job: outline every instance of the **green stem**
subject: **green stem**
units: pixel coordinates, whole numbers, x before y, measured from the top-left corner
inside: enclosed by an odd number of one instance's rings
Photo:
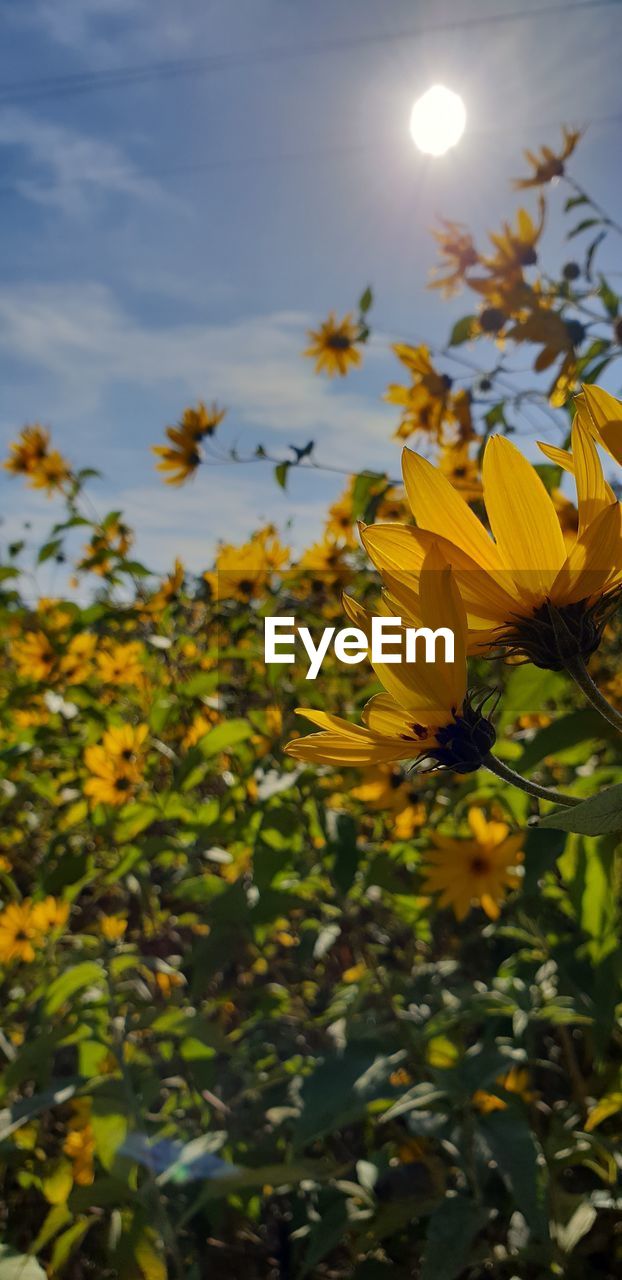
[[[484,766],[491,772],[501,779],[522,790],[526,793],[539,799],[544,800],[567,807],[572,807],[580,803],[579,799],[539,785],[530,781],[512,769],[492,754],[489,754],[483,761]]]
[[[577,656],[566,661],[565,668],[591,704],[607,722],[622,733],[622,714],[613,707],[604,696],[590,676],[585,664],[581,657]]]

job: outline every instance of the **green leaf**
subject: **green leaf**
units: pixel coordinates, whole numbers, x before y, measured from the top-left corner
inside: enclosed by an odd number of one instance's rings
[[[203,758],[209,758],[223,751],[228,750],[249,738],[252,733],[252,727],[247,720],[238,718],[228,720],[218,725],[202,738],[198,744],[198,748]]]
[[[44,1011],[49,1015],[56,1013],[73,995],[89,986],[102,984],[104,979],[104,973],[100,965],[94,961],[86,961],[67,970],[49,984],[47,988],[44,1000]]]
[[[55,1276],[64,1266],[78,1247],[92,1224],[93,1218],[76,1221],[69,1229],[57,1237],[52,1253],[50,1271]]]
[[[389,1055],[380,1055],[369,1047],[360,1044],[348,1047],[342,1055],[327,1057],[304,1082],[302,1089],[303,1110],[296,1127],[296,1138],[298,1146],[350,1123],[364,1114],[368,1103],[378,1098],[392,1098],[394,1092],[388,1078],[405,1056],[402,1051]]]
[[[561,675],[542,670],[529,664],[514,667],[508,679],[502,703],[501,714],[499,718],[499,730],[513,723],[520,715],[541,711],[562,692],[566,684],[565,678]]]
[[[373,292],[371,286],[368,286],[364,291],[361,296],[358,303],[358,308],[361,315],[365,315],[370,309],[373,303]]]
[[[473,315],[468,315],[459,319],[454,325],[451,332],[448,345],[453,346],[460,345],[467,341],[472,337],[477,318]]]
[[[593,226],[600,225],[601,219],[596,217],[592,217],[583,220],[574,227],[567,235],[566,239],[569,240],[573,238],[585,230]]]
[[[292,463],[288,461],[283,461],[276,465],[274,472],[275,478],[277,483],[282,489],[286,488],[288,472]]]
[[[92,1102],[91,1113],[91,1123],[94,1135],[97,1154],[102,1164],[106,1170],[111,1170],[116,1154],[126,1138],[128,1127],[127,1115],[123,1114],[120,1109],[119,1102],[102,1097],[95,1097]]]
[[[455,1280],[462,1275],[468,1264],[473,1244],[477,1236],[485,1228],[490,1216],[490,1210],[463,1196],[446,1196],[438,1211],[432,1214],[429,1222],[420,1280]]]
[[[595,709],[589,707],[580,709],[563,716],[536,732],[513,767],[521,774],[529,773],[534,766],[547,757],[564,751],[582,742],[592,739],[600,739],[608,727]],[[607,736],[615,732],[612,728]]]
[[[514,1105],[506,1111],[498,1111],[481,1117],[478,1126],[478,1131],[483,1137],[502,1178],[509,1188],[516,1206],[524,1217],[532,1233],[540,1239],[546,1238],[548,1231],[548,1222],[545,1210],[545,1191],[543,1183],[543,1171],[539,1163],[539,1153],[527,1119]]]
[[[524,876],[522,884],[522,894],[538,893],[538,882],[547,872],[552,871],[557,861],[563,853],[567,838],[567,834],[559,831],[554,832],[544,831],[539,827],[529,829],[524,847]]]
[[[605,790],[573,807],[555,811],[540,820],[539,826],[587,835],[597,835],[616,832],[622,830],[622,783]]]
[[[46,1273],[39,1263],[36,1258],[16,1252],[8,1245],[0,1243],[0,1280],[46,1280]]]
[[[356,823],[350,814],[341,813],[337,815],[336,824],[335,854],[332,873],[333,878],[339,890],[345,895],[352,886],[358,865],[359,856],[357,844],[357,832]]]
[[[62,538],[56,538],[43,545],[38,554],[37,561],[38,565],[43,563],[57,554],[62,546]]]
[[[387,477],[379,473],[363,472],[356,476],[352,491],[352,520],[364,519],[367,523],[372,517],[370,506],[373,500],[379,499],[388,486]]]
[[[574,208],[582,204],[589,203],[588,197],[582,194],[579,195],[571,196],[564,202],[564,212],[568,212]]]
[[[620,301],[619,297],[611,287],[605,277],[601,274],[599,278],[599,287],[598,291],[609,317],[616,318],[619,313],[619,305]]]
[[[160,817],[160,811],[157,805],[150,803],[143,803],[137,802],[124,806],[120,819],[114,825],[114,838],[117,843],[122,844],[132,840]]]
[[[2,1141],[33,1117],[56,1106],[61,1105],[71,1099],[75,1094],[82,1081],[80,1077],[75,1077],[59,1087],[53,1087],[24,1100],[19,1100],[10,1107],[0,1112],[0,1141]]]

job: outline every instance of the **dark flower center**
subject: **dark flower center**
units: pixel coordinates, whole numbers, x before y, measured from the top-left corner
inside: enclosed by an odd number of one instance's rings
[[[461,715],[454,713],[453,721],[437,730],[436,735],[437,746],[430,751],[430,756],[440,764],[459,773],[468,773],[477,771],[482,765],[492,748],[496,739],[495,729],[489,720],[482,714],[480,709],[465,701]]]
[[[559,607],[547,601],[534,610],[531,616],[517,619],[514,626],[510,627],[500,641],[506,653],[525,658],[541,669],[555,671],[563,670],[570,660],[578,657],[584,661],[588,660],[598,647],[614,601],[601,599],[592,606],[585,600]]]
[[[470,861],[470,870],[475,875],[483,875],[487,873],[490,868],[488,860],[481,856],[474,856]]]

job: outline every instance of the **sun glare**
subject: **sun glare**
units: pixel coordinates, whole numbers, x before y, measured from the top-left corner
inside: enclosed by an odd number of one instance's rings
[[[414,104],[410,119],[410,130],[413,140],[420,151],[435,156],[443,155],[458,143],[464,131],[466,122],[466,110],[462,99],[454,92],[438,83],[425,92]]]

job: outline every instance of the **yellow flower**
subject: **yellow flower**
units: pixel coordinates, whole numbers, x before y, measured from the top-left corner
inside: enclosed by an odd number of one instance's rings
[[[519,208],[515,228],[505,222],[500,233],[491,233],[490,238],[496,251],[493,257],[484,259],[485,265],[496,276],[522,276],[522,268],[536,263],[537,259],[536,247],[544,227],[545,205],[542,196],[539,202],[539,217],[536,223],[525,209]]]
[[[152,452],[163,461],[156,463],[159,471],[171,473],[164,477],[167,484],[178,485],[184,483],[196,470],[203,460],[199,446],[202,439],[213,434],[225,414],[226,410],[220,410],[215,403],[209,408],[201,401],[196,408],[186,408],[178,425],[166,428],[165,434],[171,444],[162,446],[152,446]]]
[[[157,463],[157,470],[171,473],[164,477],[166,484],[181,485],[194,473],[202,461],[202,456],[197,438],[194,433],[183,427],[168,427],[165,433],[172,444],[165,446],[152,446],[151,451],[163,460]]]
[[[338,375],[343,377],[348,373],[350,368],[360,365],[362,357],[356,343],[360,341],[360,331],[351,314],[347,314],[341,321],[337,320],[335,313],[331,312],[326,320],[315,330],[309,330],[308,335],[311,340],[310,346],[304,351],[304,355],[315,360],[316,373],[325,373],[330,377]]]
[[[131,685],[138,685],[142,680],[144,672],[141,660],[144,653],[143,647],[139,641],[131,641],[123,644],[114,644],[107,650],[97,651],[95,656],[100,676],[104,684]]]
[[[36,903],[32,907],[32,921],[36,929],[45,934],[54,929],[64,927],[69,917],[69,904],[58,900],[51,896],[47,896],[44,900]]]
[[[405,449],[403,463],[406,491],[418,528],[395,525],[371,525],[362,531],[364,545],[386,582],[388,603],[413,626],[421,616],[418,600],[418,576],[429,548],[434,542],[452,568],[468,614],[470,652],[500,646],[548,669],[560,669],[574,653],[586,658],[599,645],[603,622],[602,612],[612,593],[622,584],[622,545],[620,507],[606,482],[593,441],[577,415],[572,430],[572,455],[577,487],[579,526],[575,541],[568,551],[555,505],[533,467],[510,441],[499,436],[489,438],[482,463],[484,499],[494,541],[471,509],[437,468],[416,454]]]
[[[23,638],[14,640],[11,645],[11,651],[19,675],[28,680],[35,682],[50,682],[56,662],[56,657],[48,637],[41,631],[28,631]]]
[[[67,684],[77,684],[82,683],[89,678],[92,670],[93,660],[97,645],[97,637],[87,632],[83,632],[72,637],[68,647],[60,662],[60,670]]]
[[[500,905],[508,889],[515,888],[518,883],[516,873],[512,870],[521,859],[520,851],[524,840],[523,832],[511,836],[505,822],[487,821],[481,809],[474,807],[469,810],[468,819],[473,839],[453,839],[434,832],[431,837],[435,849],[425,854],[427,875],[421,889],[424,894],[440,893],[439,906],[450,906],[458,920],[464,920],[473,904],[479,904],[491,919],[498,919]]]
[[[14,474],[30,474],[38,467],[48,451],[50,436],[49,431],[37,424],[23,428],[17,441],[10,444],[10,458],[3,464],[5,469]]]
[[[205,572],[204,577],[210,587],[215,600],[232,599],[246,603],[261,594],[269,583],[271,567],[263,541],[258,537],[238,547],[228,544],[221,546],[216,558],[214,571]]]
[[[521,1097],[526,1104],[532,1102],[536,1096],[529,1087],[530,1079],[528,1069],[513,1065],[506,1074],[497,1077],[496,1083],[505,1091]],[[483,1090],[476,1090],[472,1097],[472,1103],[480,1113],[485,1114],[495,1111],[507,1109],[507,1103],[499,1096]]]
[[[86,748],[84,755],[85,764],[91,776],[84,785],[84,791],[94,802],[118,806],[128,802],[142,776],[142,763],[141,750],[148,731],[147,725],[132,726],[124,725],[119,727],[112,727],[105,732],[102,743]]]
[[[482,496],[482,488],[477,460],[469,456],[468,444],[458,444],[442,445],[439,457],[439,467],[441,471],[467,502],[474,502]]]
[[[132,545],[134,538],[131,528],[115,516],[107,520],[93,532],[91,540],[84,549],[84,556],[77,566],[80,569],[89,571],[105,576],[112,568],[112,557],[125,557]]]
[[[116,915],[106,915],[102,916],[99,923],[99,927],[102,937],[107,941],[112,943],[123,938],[127,928],[127,918],[118,914]]]
[[[397,768],[382,763],[365,770],[362,783],[357,787],[353,788],[350,794],[362,802],[368,810],[387,811],[392,812],[394,835],[397,840],[409,840],[418,828],[425,822],[426,814],[425,806],[419,802],[411,779]]]
[[[430,628],[446,627],[454,631],[454,662],[373,664],[374,670],[385,691],[368,701],[363,713],[363,725],[358,725],[326,712],[299,708],[298,712],[320,728],[321,732],[292,740],[284,750],[298,760],[340,765],[365,765],[426,758],[465,774],[480,767],[494,741],[494,732],[488,722],[467,702],[466,643],[466,616],[451,571],[433,546],[428,553],[420,579],[420,600],[422,617]],[[344,601],[349,617],[369,637],[371,620],[367,612],[347,597]]]
[[[180,426],[183,430],[193,434],[197,440],[213,434],[226,414],[226,409],[219,409],[215,401],[208,408],[203,401],[199,401],[196,408],[188,407],[183,412]]]
[[[392,486],[386,490],[377,507],[374,518],[380,521],[398,521],[407,519],[409,514],[403,489]]]
[[[559,153],[555,153],[548,146],[541,146],[539,153],[535,154],[529,150],[524,151],[524,156],[534,172],[531,176],[514,180],[514,188],[519,189],[545,185],[564,174],[565,162],[574,151],[582,135],[582,131],[577,129],[572,130],[564,125],[563,130],[563,145]]]
[[[94,1180],[94,1170],[95,1136],[90,1122],[91,1106],[90,1099],[80,1099],[72,1103],[73,1115],[68,1125],[68,1132],[63,1145],[63,1151],[72,1160],[74,1182],[80,1186],[90,1186]]]
[[[351,570],[347,560],[347,549],[328,539],[324,539],[313,544],[305,550],[299,561],[298,568],[305,573],[305,586],[309,586],[309,576],[312,580],[310,585],[333,586],[338,583],[345,584],[351,576]]]
[[[345,970],[341,976],[341,980],[346,984],[353,984],[358,982],[367,973],[367,967],[364,962],[360,962]]]
[[[325,538],[334,542],[342,541],[349,546],[354,546],[356,542],[354,531],[354,521],[352,505],[352,487],[350,484],[344,492],[328,509],[328,518],[325,525]]]
[[[10,903],[0,914],[0,963],[7,965],[16,959],[30,964],[35,959],[35,946],[40,942],[40,930],[34,919],[30,900],[27,899],[20,903]]]
[[[437,371],[432,363],[427,345],[414,347],[404,343],[395,343],[392,350],[410,374],[411,386],[390,384],[384,397],[387,401],[402,406],[402,419],[395,434],[396,438],[407,438],[416,431],[421,431],[433,438],[439,439],[444,420],[451,418],[450,401],[451,379]]]
[[[185,575],[185,568],[180,559],[176,557],[172,572],[164,578],[159,586],[145,606],[145,613],[156,615],[160,613],[168,606],[178,600],[183,586]]]
[[[471,235],[462,224],[446,219],[441,219],[442,227],[434,230],[432,233],[437,242],[442,260],[440,268],[435,269],[429,284],[429,288],[437,288],[441,290],[444,297],[449,298],[457,294],[470,268],[478,264],[480,260]]]
[[[68,464],[58,451],[49,449],[50,436],[48,431],[37,424],[23,428],[17,441],[10,444],[10,457],[4,464],[5,469],[14,474],[21,474],[29,477],[31,488],[46,488],[49,494],[55,489],[60,487],[70,478],[71,472]]]

